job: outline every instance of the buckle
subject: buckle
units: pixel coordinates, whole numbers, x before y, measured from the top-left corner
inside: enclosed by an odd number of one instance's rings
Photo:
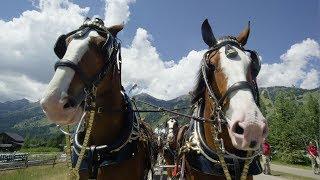
[[[98,107],[97,109],[97,113],[101,114],[103,111],[103,107]]]

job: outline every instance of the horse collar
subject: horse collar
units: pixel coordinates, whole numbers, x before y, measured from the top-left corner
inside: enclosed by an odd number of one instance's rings
[[[219,158],[217,153],[212,150],[205,142],[204,131],[203,123],[196,121],[192,120],[192,124],[189,129],[189,138],[187,142],[191,145],[190,151],[186,155],[188,162],[193,169],[209,174],[223,177],[224,173],[222,169],[221,162],[219,162]],[[232,154],[224,153],[224,158],[229,171],[235,179],[239,179],[239,175],[240,176],[246,160],[242,158]],[[250,157],[252,160],[249,167],[249,175],[256,175],[261,173],[262,169],[257,154],[253,155],[255,156]],[[201,115],[203,113],[204,105],[203,103],[198,103],[194,110],[194,114],[196,117]]]

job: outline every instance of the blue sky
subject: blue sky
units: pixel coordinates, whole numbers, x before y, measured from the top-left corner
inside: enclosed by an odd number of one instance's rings
[[[202,40],[200,29],[203,19],[208,18],[216,37],[227,35],[237,35],[251,20],[251,34],[246,48],[257,50],[263,61],[262,69],[258,77],[258,84],[263,87],[274,86],[295,86],[307,89],[319,87],[320,83],[320,36],[319,13],[320,5],[318,0],[270,0],[266,1],[248,0],[173,0],[61,0],[9,0],[2,3],[0,10],[0,57],[1,63],[0,68],[0,101],[24,98],[35,100],[39,99],[54,72],[52,66],[57,59],[53,53],[52,48],[55,41],[59,34],[68,32],[78,27],[86,16],[99,16],[107,22],[118,23],[125,22],[125,29],[117,36],[123,41],[123,78],[125,86],[136,82],[140,87],[139,91],[148,93],[158,98],[169,99],[188,93],[192,89],[196,72],[199,67],[199,63],[207,47]]]
[[[238,1],[240,0],[194,0],[190,1],[182,0],[138,0],[130,7],[131,15],[129,21],[120,37],[127,46],[130,43],[134,36],[136,29],[140,27],[146,28],[153,38],[153,42],[164,60],[177,60],[181,57],[186,55],[190,50],[195,49],[197,50],[207,48],[202,41],[200,33],[200,27],[203,20],[208,18],[217,37],[221,35],[238,34],[245,26],[248,20],[250,20],[252,29],[250,38],[248,42],[248,48],[256,49],[267,62],[275,62],[279,61],[279,56],[289,49],[291,45],[309,37],[315,39],[319,40],[320,36],[319,19],[319,0],[297,0],[293,1],[285,0],[270,0],[266,1],[248,0]],[[1,19],[9,20],[20,15],[25,10],[35,9],[30,1],[10,0],[3,4],[0,8],[0,15]],[[90,7],[89,16],[95,15],[104,16],[104,3],[100,0],[92,0],[88,1],[76,0],[74,2],[82,6]]]

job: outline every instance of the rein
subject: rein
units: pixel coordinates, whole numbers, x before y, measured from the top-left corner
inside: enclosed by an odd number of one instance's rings
[[[86,111],[90,111],[89,114],[89,120],[87,121],[87,125],[85,134],[83,142],[83,146],[86,147],[88,144],[90,136],[92,129],[93,123],[95,116],[96,110],[95,112],[96,102],[95,103],[96,97],[97,89],[94,85],[90,93],[86,95],[85,103],[85,107]],[[80,179],[79,172],[80,166],[84,157],[85,151],[86,153],[86,148],[81,148],[75,167],[72,166],[71,155],[72,152],[71,147],[71,137],[67,135],[66,136],[66,144],[68,149],[67,150],[67,158],[69,163],[68,164],[70,170],[70,174],[69,175],[71,179]],[[84,113],[81,119],[81,121],[85,118],[86,114],[87,113]],[[68,132],[70,128],[69,126],[68,126],[67,127]]]

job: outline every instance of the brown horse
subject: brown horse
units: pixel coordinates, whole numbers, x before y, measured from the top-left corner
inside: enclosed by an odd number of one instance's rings
[[[96,19],[87,19],[80,28],[65,35],[60,36],[57,41],[54,49],[56,54],[61,60],[56,63],[55,68],[56,71],[46,90],[40,103],[49,120],[62,125],[70,124],[80,122],[85,111],[95,112],[95,115],[89,140],[88,146],[84,148],[81,144],[85,133],[89,126],[88,115],[83,117],[87,120],[82,124],[80,123],[74,138],[72,157],[74,167],[82,149],[86,148],[84,157],[79,168],[80,179],[96,178],[99,179],[134,179],[138,180],[145,179],[151,171],[153,152],[151,146],[151,139],[154,137],[151,129],[144,122],[137,120],[132,108],[130,100],[124,92],[121,83],[121,62],[120,45],[116,37],[117,33],[123,29],[123,25],[117,25],[106,28],[102,20]],[[84,131],[81,131],[81,126],[85,126]],[[88,104],[90,101],[95,103]]]
[[[166,165],[176,165],[176,161],[178,157],[179,150],[183,139],[183,135],[187,129],[187,126],[179,126],[179,124],[176,118],[177,117],[172,117],[166,122],[165,127],[167,133],[166,136],[165,144],[163,148],[163,156],[165,160]],[[177,167],[173,168],[174,167],[167,167],[166,170],[167,171],[167,175],[171,178],[177,175],[178,171]]]
[[[256,83],[256,77],[260,69],[260,65],[259,56],[253,51],[244,49],[250,32],[250,23],[237,37],[227,36],[221,38],[217,40],[214,36],[211,27],[206,19],[202,25],[202,36],[204,41],[210,48],[204,55],[199,73],[198,81],[195,87],[192,102],[195,105],[194,116],[203,117],[205,122],[197,121],[192,122],[186,138],[186,150],[184,155],[186,159],[186,179],[252,179],[252,175],[261,174],[261,167],[258,158],[260,151],[261,144],[267,135],[267,122],[258,108],[259,100],[258,91]]]

